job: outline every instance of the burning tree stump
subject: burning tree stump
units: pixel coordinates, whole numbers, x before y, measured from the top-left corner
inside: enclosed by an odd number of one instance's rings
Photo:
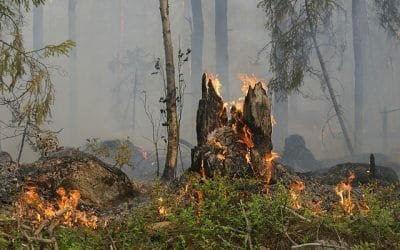
[[[128,197],[137,194],[127,176],[120,170],[114,167],[109,166],[94,156],[87,154],[77,150],[66,150],[64,151],[55,153],[48,157],[43,158],[31,164],[21,166],[18,173],[19,178],[23,181],[31,181],[43,186],[42,190],[45,190],[47,196],[54,197],[57,187],[62,187],[68,190],[78,190],[82,199],[85,203],[94,205],[99,208],[111,206],[119,203],[123,201]]]
[[[226,107],[220,95],[216,90],[217,86],[216,80],[210,79],[204,74],[202,81],[202,95],[197,112],[197,121],[196,128],[198,145],[192,151],[192,163],[191,170],[199,172],[203,175],[211,177],[217,171],[230,176],[247,176],[251,175],[256,176],[265,174],[266,157],[271,155],[272,146],[271,137],[272,130],[271,113],[271,105],[269,97],[261,82],[250,84],[247,93],[242,110],[234,105],[230,110],[230,119],[228,119]]]

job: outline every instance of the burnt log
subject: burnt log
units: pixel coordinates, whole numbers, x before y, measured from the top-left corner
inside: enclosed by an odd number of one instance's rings
[[[54,153],[47,157],[43,157],[31,164],[22,165],[18,170],[17,175],[20,182],[28,184],[32,182],[39,187],[45,197],[54,197],[57,188],[62,187],[68,190],[78,190],[81,195],[81,200],[85,203],[100,208],[111,207],[125,201],[128,198],[140,194],[134,188],[128,177],[119,169],[105,163],[94,156],[74,149],[70,149]]]

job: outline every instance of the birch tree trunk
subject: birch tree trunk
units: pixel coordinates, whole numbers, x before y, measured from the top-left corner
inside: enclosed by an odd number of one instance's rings
[[[175,75],[172,40],[170,27],[169,10],[169,5],[168,0],[160,0],[160,12],[162,24],[163,39],[164,43],[165,55],[166,75],[167,85],[166,107],[167,115],[167,129],[168,139],[167,150],[167,154],[163,176],[164,179],[170,180],[174,178],[177,161],[178,150],[179,136],[179,130],[177,118],[176,92]]]
[[[365,0],[352,0],[352,17],[353,39],[354,61],[355,68],[354,75],[355,84],[354,91],[354,147],[356,152],[360,152],[362,145],[363,121],[363,100],[365,80],[366,80],[365,73],[365,46],[366,40],[364,34],[368,32],[368,28],[366,12],[366,5]]]

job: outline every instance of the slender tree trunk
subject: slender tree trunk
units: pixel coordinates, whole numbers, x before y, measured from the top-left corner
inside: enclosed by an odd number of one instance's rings
[[[136,118],[136,98],[138,83],[138,71],[136,68],[133,84],[133,95],[132,105],[133,103],[132,110],[132,134],[133,136],[135,132],[136,122],[135,118]]]
[[[192,23],[191,46],[191,82],[193,87],[192,91],[193,93],[194,106],[197,106],[198,99],[201,94],[201,85],[196,83],[200,83],[203,71],[202,63],[203,59],[203,51],[204,29],[204,25],[201,0],[191,0],[192,16]]]
[[[308,8],[310,0],[306,1],[306,10],[308,14],[308,21],[310,29],[313,42],[321,68],[323,77],[325,82],[336,114],[338,118],[341,129],[342,130],[345,141],[345,143],[351,155],[355,154],[354,153],[354,150],[349,136],[345,125],[343,117],[332,86],[326,67],[325,62],[320,51],[317,40],[315,27],[310,17]]]
[[[78,99],[77,82],[77,68],[76,63],[77,57],[76,48],[73,48],[70,54],[70,62],[69,69],[70,83],[69,104],[70,102],[69,109],[69,119],[70,135],[74,134],[79,136],[79,132],[76,128],[76,122],[77,118],[76,117],[78,103],[79,97]],[[77,4],[76,0],[69,0],[68,11],[68,33],[69,39],[76,42],[77,37],[76,34],[76,4]]]
[[[35,50],[39,49],[43,47],[43,6],[41,5],[37,7],[34,7],[33,12],[33,49]]]
[[[228,38],[227,15],[227,0],[215,0],[215,29],[216,51],[216,72],[218,75],[221,82],[225,88],[226,92],[225,97],[229,100],[231,96],[229,84],[228,63],[229,63],[228,50]]]
[[[274,127],[273,131],[274,145],[275,149],[283,151],[284,143],[285,139],[288,135],[288,121],[289,123],[288,112],[289,109],[288,104],[288,95],[282,91],[278,90],[274,92],[273,105],[272,104],[274,118],[279,124]],[[284,32],[286,28],[285,22],[281,22],[278,26],[279,28],[273,32],[272,36],[274,40]],[[285,80],[283,75],[278,73],[275,77],[283,84]],[[279,48],[276,52],[277,58],[282,58],[282,52]]]
[[[354,144],[356,152],[360,152],[362,146],[363,124],[363,100],[365,80],[365,62],[364,58],[365,54],[365,46],[366,40],[364,34],[368,31],[367,24],[366,9],[366,5],[365,0],[352,0],[352,16],[353,38],[354,62],[355,68],[354,77],[355,81],[354,94]]]
[[[277,123],[273,130],[274,144],[274,148],[282,151],[283,150],[285,138],[288,136],[288,126],[289,120],[288,113],[289,107],[288,102],[288,98],[287,94],[280,91],[275,91],[274,93],[273,104],[273,114],[274,118]]]
[[[160,10],[162,25],[165,54],[166,75],[167,85],[166,107],[167,115],[167,132],[168,136],[167,153],[164,172],[163,173],[163,178],[169,180],[173,179],[175,173],[177,162],[178,150],[179,136],[177,115],[176,94],[175,73],[172,40],[170,27],[169,10],[169,5],[168,0],[160,0]]]

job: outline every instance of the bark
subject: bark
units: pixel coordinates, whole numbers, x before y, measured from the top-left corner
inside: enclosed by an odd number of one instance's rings
[[[203,57],[203,51],[204,29],[204,25],[201,0],[191,0],[192,14],[192,23],[191,46],[191,77],[194,105],[196,105],[196,101],[198,96],[199,96],[201,91],[200,88],[196,88],[197,84],[193,84],[201,80],[201,75],[203,71],[202,65]]]
[[[322,72],[323,78],[326,84],[335,112],[338,118],[341,129],[342,130],[345,141],[347,148],[351,155],[355,154],[354,153],[354,150],[349,136],[345,125],[343,117],[333,89],[326,67],[325,62],[320,51],[317,40],[316,36],[316,32],[314,24],[313,24],[310,16],[307,17],[308,21],[314,46],[314,48],[315,48],[320,65]],[[309,4],[308,5],[308,1],[306,1],[306,9]],[[308,8],[307,11],[308,13]]]
[[[76,48],[73,48],[70,53],[70,58],[69,73],[70,79],[69,108],[69,121],[70,131],[79,135],[79,131],[76,128],[76,116],[78,103],[77,78],[77,65],[76,67],[77,53]],[[69,39],[76,42],[77,39],[76,34],[76,4],[77,4],[76,0],[69,0],[68,11],[68,33]]]
[[[254,146],[262,156],[272,152],[272,147],[271,136],[272,132],[271,111],[271,104],[265,90],[262,86],[261,81],[255,85],[254,89],[250,87],[246,96],[243,108],[243,120],[245,124],[249,127],[252,132],[252,137],[254,144]]]
[[[365,76],[366,72],[365,67],[365,60],[364,60],[366,49],[365,44],[367,39],[365,39],[365,35],[368,31],[366,11],[366,4],[364,0],[352,0],[352,17],[353,39],[354,61],[355,68],[354,75],[355,84],[354,91],[354,146],[356,152],[360,152],[362,145],[363,121],[363,100],[365,80],[366,80]]]
[[[106,164],[94,156],[75,150],[65,150],[40,159],[32,164],[22,165],[18,172],[18,178],[22,181],[34,181],[44,193],[44,196],[53,197],[58,187],[63,187],[67,190],[77,190],[80,192],[82,199],[85,203],[94,205],[100,208],[114,206],[130,197],[139,194],[134,189],[128,177],[119,169]]]
[[[207,138],[210,133],[216,129],[220,128],[226,124],[227,120],[227,112],[221,97],[217,94],[215,90],[211,81],[207,82],[206,74],[203,74],[202,81],[202,97],[199,102],[198,111],[197,109],[196,126],[197,138],[198,146],[204,145],[207,141]]]
[[[215,29],[216,51],[216,72],[221,82],[225,84],[225,91],[227,99],[231,99],[231,96],[229,84],[229,78],[228,69],[229,65],[228,46],[228,38],[227,15],[227,0],[215,0]]]
[[[174,178],[177,162],[179,136],[177,115],[176,94],[175,73],[173,53],[172,39],[171,34],[170,25],[168,0],[160,0],[160,10],[162,25],[163,37],[165,53],[166,76],[167,86],[166,106],[167,118],[167,131],[168,137],[167,154],[163,176],[164,179],[170,180]]]

